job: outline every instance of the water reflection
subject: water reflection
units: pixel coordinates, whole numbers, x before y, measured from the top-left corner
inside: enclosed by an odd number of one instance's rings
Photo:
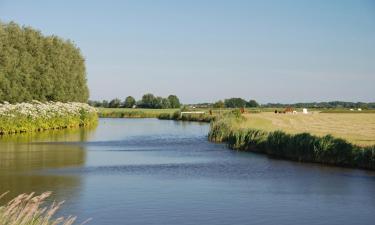
[[[59,130],[55,130],[42,132],[4,136],[0,137],[0,193],[7,191],[11,191],[7,199],[3,199],[2,201],[8,200],[11,197],[21,193],[34,191],[39,192],[50,190],[58,192],[62,189],[66,190],[73,189],[80,186],[80,179],[73,176],[62,176],[52,175],[47,173],[43,174],[37,173],[42,170],[47,171],[51,169],[71,167],[81,167],[85,165],[87,154],[85,146],[78,144],[87,141],[95,128],[91,128],[86,128]]]

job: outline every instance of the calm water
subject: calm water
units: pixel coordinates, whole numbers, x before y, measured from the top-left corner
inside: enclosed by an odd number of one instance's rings
[[[331,224],[375,224],[375,172],[335,168],[270,159],[262,155],[237,152],[226,149],[224,145],[209,143],[207,139],[208,125],[204,124],[168,121],[161,121],[154,119],[101,119],[98,128],[90,130],[84,129],[44,132],[31,135],[19,135],[0,138],[0,193],[10,190],[13,195],[25,192],[52,190],[56,200],[67,200],[62,213],[77,215],[81,221],[90,218],[94,219],[88,224],[142,224],[179,225],[198,224],[211,225],[258,224],[271,225],[294,224],[298,225]]]

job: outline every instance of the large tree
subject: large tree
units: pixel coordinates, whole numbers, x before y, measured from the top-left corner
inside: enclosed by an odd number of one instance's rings
[[[0,101],[17,102],[21,102],[34,100],[47,101],[61,101],[65,102],[70,101],[87,102],[89,94],[86,78],[85,61],[81,54],[79,49],[69,40],[64,40],[56,36],[45,36],[39,31],[29,27],[21,27],[13,22],[5,24],[0,22]]]
[[[124,104],[124,108],[132,108],[136,103],[136,101],[134,97],[130,96],[129,96],[125,99]]]
[[[180,108],[181,105],[179,99],[176,95],[169,95],[168,98],[170,105],[171,108]]]

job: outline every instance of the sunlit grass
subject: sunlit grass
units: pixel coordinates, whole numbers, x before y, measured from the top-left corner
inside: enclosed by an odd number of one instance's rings
[[[342,138],[352,143],[364,146],[373,145],[375,144],[375,114],[369,113],[346,113],[321,113],[316,112],[309,114],[281,114],[269,113],[245,114],[246,121],[240,124],[241,128],[246,128],[261,129],[267,131],[281,130],[288,133],[293,134],[307,132],[314,135],[321,136],[329,134],[335,137]]]
[[[65,217],[59,217],[55,218],[55,215],[60,208],[63,202],[58,203],[54,202],[48,206],[45,205],[46,199],[51,196],[51,192],[46,192],[42,194],[35,196],[34,193],[28,194],[22,194],[9,201],[8,203],[0,207],[0,224],[3,225],[72,225],[76,221],[76,217],[71,216]],[[2,195],[1,194],[0,199],[5,196],[6,193]]]

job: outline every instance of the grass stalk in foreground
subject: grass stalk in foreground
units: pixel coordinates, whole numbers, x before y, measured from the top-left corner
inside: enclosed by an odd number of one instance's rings
[[[45,206],[45,201],[51,194],[51,192],[46,192],[42,194],[35,196],[34,193],[28,194],[22,194],[9,201],[6,205],[0,206],[0,224],[3,225],[71,225],[76,221],[76,217],[69,216],[66,218],[62,217],[54,218],[56,213],[64,202],[56,203],[55,202],[48,206]],[[6,192],[5,194],[0,195],[0,199],[5,196]]]

